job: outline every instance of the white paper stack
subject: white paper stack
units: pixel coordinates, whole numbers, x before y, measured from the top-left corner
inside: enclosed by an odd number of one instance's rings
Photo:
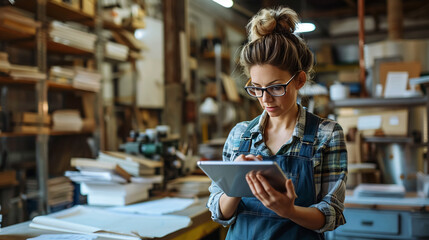
[[[99,91],[101,85],[100,80],[101,82],[101,74],[98,73],[87,69],[81,68],[75,68],[75,75],[73,79],[73,87],[86,90],[95,91],[95,92]]]
[[[52,115],[53,125],[52,130],[59,131],[79,131],[81,130],[83,125],[83,121],[78,110],[74,110],[70,109],[68,110],[60,110],[54,111]]]
[[[44,73],[39,72],[38,68],[33,66],[17,65],[11,64],[9,68],[9,74],[12,78],[17,79],[25,79],[38,81],[39,80],[46,79],[47,75]]]
[[[68,25],[57,21],[52,21],[50,27],[49,35],[53,41],[62,44],[89,52],[94,52],[94,45],[97,38],[98,37],[94,34],[75,29]]]
[[[104,184],[123,183],[127,182],[124,178],[115,173],[111,171],[104,171],[98,170],[100,171],[92,170],[81,170],[79,171],[66,171],[65,174],[66,177],[70,178],[71,181],[78,183],[86,183],[88,182]]]
[[[49,75],[49,80],[60,83],[71,84],[75,76],[75,72],[74,69],[69,68],[60,66],[53,66],[50,68]]]
[[[152,184],[136,183],[131,183],[121,184],[115,183],[105,184],[86,182],[81,184],[81,193],[87,196],[88,204],[91,205],[118,206],[123,206],[128,204],[137,202],[145,200],[149,198],[149,190],[153,188]]]
[[[105,56],[108,58],[114,59],[116,60],[123,61],[127,60],[128,56],[129,48],[126,46],[122,44],[119,44],[114,42],[108,41],[105,46]]]

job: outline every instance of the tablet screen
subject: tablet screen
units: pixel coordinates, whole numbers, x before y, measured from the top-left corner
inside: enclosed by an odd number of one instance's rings
[[[282,192],[286,192],[285,185],[286,177],[275,161],[245,161],[235,162],[213,161],[198,161],[198,166],[205,172],[207,176],[223,190],[225,194],[231,197],[254,197],[245,178],[246,174],[251,171],[259,171],[276,190]]]

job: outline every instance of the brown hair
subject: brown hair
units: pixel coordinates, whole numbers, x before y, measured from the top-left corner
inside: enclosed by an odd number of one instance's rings
[[[299,21],[297,13],[292,9],[285,7],[281,7],[274,9],[262,9],[251,19],[247,26],[248,36],[248,43],[243,46],[240,57],[240,63],[247,75],[249,75],[249,68],[255,65],[269,64],[283,70],[287,71],[292,74],[294,74],[300,71],[304,71],[308,79],[313,67],[313,54],[310,50],[305,42],[298,36],[294,34],[296,25]]]

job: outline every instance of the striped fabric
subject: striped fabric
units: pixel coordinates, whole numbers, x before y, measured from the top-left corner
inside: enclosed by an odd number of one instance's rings
[[[332,230],[346,222],[343,215],[347,173],[347,154],[343,130],[339,124],[329,119],[323,119],[320,124],[315,144],[313,160],[314,166],[314,177],[317,203],[311,206],[319,209],[326,217],[325,225],[316,232],[323,232]],[[277,154],[285,155],[298,156],[304,131],[306,110],[299,104],[299,110],[300,114],[291,139],[282,146]],[[247,127],[250,121],[238,123],[231,131],[224,146],[223,157],[223,161],[232,161],[236,158],[241,136]],[[274,154],[267,147],[263,140],[263,128],[268,118],[268,114],[264,111],[260,119],[259,124],[252,128],[250,132],[255,133],[250,152],[255,155],[269,156]],[[223,220],[219,208],[219,199],[222,194],[222,190],[212,183],[209,189],[211,193],[207,206],[211,212],[213,220],[225,226],[232,224],[235,220],[236,216],[227,220]]]

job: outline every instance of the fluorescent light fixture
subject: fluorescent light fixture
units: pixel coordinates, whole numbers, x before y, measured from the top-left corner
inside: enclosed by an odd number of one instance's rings
[[[226,8],[231,8],[233,5],[233,1],[231,0],[212,0],[215,2],[221,5]]]
[[[298,23],[296,27],[295,33],[300,33],[311,32],[315,30],[316,28],[316,26],[312,23]]]
[[[134,34],[135,38],[139,40],[145,39],[144,38],[146,34],[146,30],[144,29],[137,29]]]

